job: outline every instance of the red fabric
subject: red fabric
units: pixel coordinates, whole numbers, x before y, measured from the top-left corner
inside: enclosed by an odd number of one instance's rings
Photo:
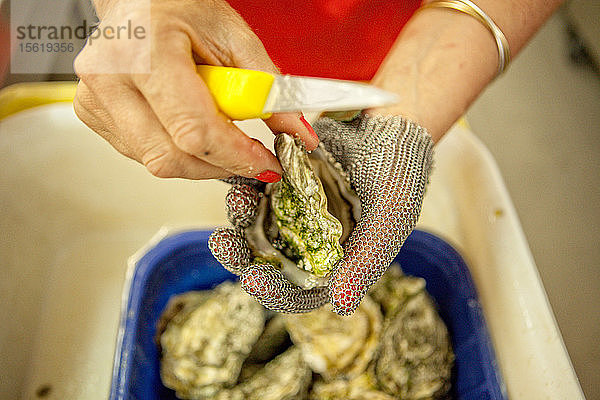
[[[10,46],[9,25],[7,20],[4,16],[0,10],[0,89],[3,85],[4,79],[8,72],[8,68],[10,61]]]
[[[230,5],[239,12],[263,42],[270,56],[283,73],[353,80],[370,80],[390,49],[401,29],[420,4],[420,0],[306,0],[302,1],[284,0],[229,0]]]

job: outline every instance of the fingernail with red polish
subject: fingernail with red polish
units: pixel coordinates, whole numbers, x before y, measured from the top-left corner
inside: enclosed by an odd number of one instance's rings
[[[319,141],[319,137],[318,136],[310,124],[305,118],[304,115],[301,115],[300,119],[301,121],[305,126],[313,137],[314,138],[318,141]]]
[[[281,175],[275,172],[268,170],[261,173],[255,177],[255,179],[268,183],[273,183],[278,181],[281,179]]]

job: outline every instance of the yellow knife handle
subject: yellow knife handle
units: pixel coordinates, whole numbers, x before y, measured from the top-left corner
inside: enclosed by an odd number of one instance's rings
[[[264,106],[274,81],[275,77],[271,74],[260,71],[218,66],[198,65],[196,70],[207,86],[220,110],[230,118],[234,120],[242,120],[256,118],[260,118],[265,119],[270,117],[271,113],[263,113]]]

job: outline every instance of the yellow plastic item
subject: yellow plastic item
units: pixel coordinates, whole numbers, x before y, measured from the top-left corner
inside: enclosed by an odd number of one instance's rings
[[[8,86],[0,90],[0,120],[8,116],[24,110],[46,104],[60,102],[72,102],[75,95],[77,82],[36,82],[34,83],[20,83]]]
[[[263,109],[275,78],[272,74],[260,71],[234,68],[202,65],[197,67],[198,73],[205,82],[220,110],[230,118],[236,120],[242,120],[256,118],[260,118],[265,119],[270,117],[271,113],[263,114]]]

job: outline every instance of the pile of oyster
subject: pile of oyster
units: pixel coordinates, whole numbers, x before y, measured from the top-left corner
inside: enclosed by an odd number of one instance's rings
[[[343,256],[342,244],[346,241],[361,213],[360,200],[351,187],[348,177],[342,167],[322,145],[309,154],[305,150],[301,141],[286,134],[278,134],[275,140],[275,150],[284,172],[280,181],[267,185],[259,203],[255,221],[245,229],[245,235],[256,263],[269,263],[279,268],[290,281],[306,289],[318,286],[326,286],[329,275],[335,265]]]
[[[160,373],[164,385],[174,390],[178,398],[185,399],[241,400],[245,399],[276,400],[298,399],[321,400],[339,400],[443,399],[449,396],[451,373],[454,358],[447,330],[427,293],[423,279],[405,276],[397,265],[392,265],[384,276],[370,291],[354,314],[349,317],[338,316],[327,306],[306,314],[276,314],[265,309],[242,290],[238,283],[226,282],[209,291],[189,292],[171,299],[160,319],[157,336],[161,357]]]

